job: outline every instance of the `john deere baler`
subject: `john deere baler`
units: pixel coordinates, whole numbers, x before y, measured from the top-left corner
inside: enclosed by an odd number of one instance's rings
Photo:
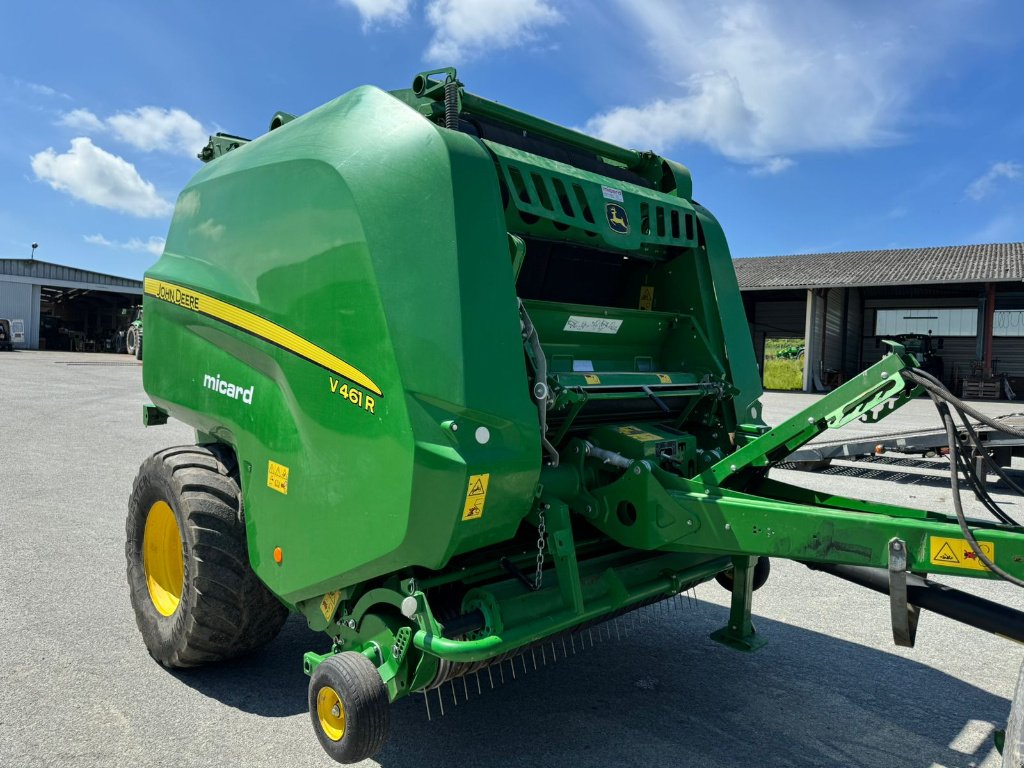
[[[196,428],[196,444],[160,451],[143,464],[133,490],[128,521],[128,573],[137,620],[151,654],[167,666],[193,666],[239,654],[273,638],[290,609],[328,636],[322,653],[305,654],[313,728],[329,755],[344,763],[363,759],[384,744],[390,702],[479,672],[488,664],[581,632],[615,615],[672,596],[717,576],[733,589],[732,618],[715,639],[749,651],[763,642],[750,623],[751,594],[772,556],[796,559],[851,579],[880,574],[891,597],[897,639],[912,644],[915,618],[908,572],[1019,579],[1024,572],[1024,532],[1007,518],[986,522],[809,492],[768,478],[768,469],[821,431],[889,410],[925,389],[942,405],[945,394],[897,344],[883,360],[775,430],[761,422],[759,374],[725,237],[716,219],[693,199],[688,169],[654,154],[623,149],[474,96],[463,89],[453,69],[420,74],[409,90],[356,89],[299,118],[278,112],[268,133],[253,141],[218,134],[199,157],[208,162],[179,196],[164,253],[145,277],[147,424],[179,419]],[[1002,634],[1024,633],[1018,613],[990,604],[985,617]],[[949,560],[945,548],[972,556]]]

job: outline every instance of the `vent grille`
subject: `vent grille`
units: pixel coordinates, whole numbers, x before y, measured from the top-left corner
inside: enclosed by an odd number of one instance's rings
[[[610,245],[625,248],[635,248],[643,244],[684,247],[696,246],[694,213],[688,202],[680,199],[678,204],[651,199],[655,193],[566,166],[564,173],[504,155],[510,148],[496,147],[488,141],[492,149],[505,151],[497,153],[496,160],[503,183],[503,202],[511,229],[551,236],[561,233],[585,240],[601,237]],[[613,230],[608,221],[607,208],[610,204],[626,211],[627,231]],[[608,199],[604,192],[609,186],[622,192],[622,201]]]

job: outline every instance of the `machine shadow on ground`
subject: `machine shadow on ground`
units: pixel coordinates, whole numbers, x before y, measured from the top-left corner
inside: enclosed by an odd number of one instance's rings
[[[913,660],[760,617],[756,625],[770,644],[754,655],[730,651],[708,640],[707,634],[724,623],[728,612],[718,605],[700,601],[667,612],[652,610],[640,625],[620,619],[620,639],[606,640],[554,662],[549,650],[535,672],[531,653],[519,662],[514,683],[509,665],[504,666],[504,686],[495,670],[493,692],[486,675],[481,675],[479,695],[476,677],[443,689],[445,716],[441,717],[436,691],[430,697],[432,719],[428,719],[422,695],[417,694],[392,706],[391,737],[377,759],[383,768],[411,766],[550,766],[571,764],[575,768],[639,765],[666,766],[773,766],[882,768],[979,766],[992,750],[992,732],[1006,721],[1008,701]],[[293,616],[277,640],[260,653],[216,667],[174,673],[183,683],[231,707],[265,717],[293,716],[306,711],[307,680],[300,663],[303,651],[321,648],[324,640]]]

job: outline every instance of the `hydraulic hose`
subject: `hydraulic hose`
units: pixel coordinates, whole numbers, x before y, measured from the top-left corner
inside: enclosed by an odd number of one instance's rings
[[[1024,581],[1010,574],[995,564],[982,549],[968,526],[962,505],[960,494],[957,452],[959,441],[949,407],[950,403],[962,415],[964,411],[984,417],[977,419],[994,429],[1024,437],[1024,431],[1005,428],[997,421],[981,414],[974,409],[970,409],[950,392],[934,377],[915,369],[902,372],[904,377],[921,386],[928,392],[936,406],[945,429],[950,453],[950,482],[954,509],[960,529],[974,554],[990,571],[1003,579],[1020,587],[1024,587]]]

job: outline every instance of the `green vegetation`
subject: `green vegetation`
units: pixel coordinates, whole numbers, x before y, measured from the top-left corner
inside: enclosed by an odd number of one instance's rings
[[[803,349],[803,339],[774,338],[765,340],[763,383],[766,389],[775,390],[793,390],[802,388],[804,358],[803,353],[796,357],[785,355],[796,348]]]

